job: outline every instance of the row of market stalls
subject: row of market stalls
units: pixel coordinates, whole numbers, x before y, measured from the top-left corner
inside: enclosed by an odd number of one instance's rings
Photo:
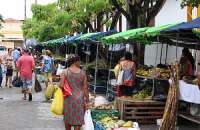
[[[185,47],[190,49],[199,50],[200,48],[200,34],[198,28],[200,28],[200,17],[190,22],[185,22],[173,24],[169,24],[157,27],[148,27],[133,29],[119,33],[115,31],[89,33],[85,34],[79,34],[75,36],[66,36],[62,38],[48,41],[43,44],[46,46],[60,46],[64,44],[67,45],[73,45],[75,49],[74,53],[79,53],[79,45],[85,53],[86,59],[85,67],[90,64],[90,57],[93,56],[94,58],[93,66],[91,67],[93,71],[89,71],[88,75],[91,78],[90,83],[90,89],[94,92],[101,92],[106,93],[107,98],[111,100],[116,99],[115,105],[117,109],[119,118],[116,118],[115,109],[110,109],[114,107],[109,104],[109,107],[99,106],[93,108],[93,117],[96,124],[96,129],[104,130],[105,127],[110,130],[114,129],[113,125],[117,125],[117,122],[123,126],[123,122],[119,122],[119,119],[127,121],[128,120],[136,121],[140,123],[156,123],[156,119],[161,119],[163,115],[168,91],[170,85],[168,81],[170,77],[170,72],[168,68],[169,64],[161,65],[156,65],[152,67],[141,66],[137,71],[137,89],[131,99],[122,98],[114,98],[117,96],[115,78],[113,74],[112,66],[116,63],[115,59],[116,57],[120,58],[119,54],[123,55],[123,51],[127,51],[126,44],[132,45],[133,44],[157,45],[162,44],[172,45],[177,47]],[[182,103],[192,104],[189,108],[189,113],[185,108],[178,112],[180,116],[196,123],[200,124],[200,91],[199,86],[187,80],[179,80],[179,98]],[[102,62],[101,57],[99,52],[108,45],[108,47],[106,56],[108,61],[103,70],[100,64]],[[111,121],[110,126],[107,126],[105,122],[109,121]],[[98,84],[102,80],[106,81],[102,84]],[[156,51],[158,53],[158,47]],[[177,56],[177,50],[176,52],[176,58]],[[99,114],[103,112],[103,115]],[[115,114],[113,117],[112,114]]]

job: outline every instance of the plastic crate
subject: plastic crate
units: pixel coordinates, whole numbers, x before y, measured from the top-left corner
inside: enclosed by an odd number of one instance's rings
[[[95,130],[105,130],[105,129],[102,125],[101,123],[97,122],[95,122]]]
[[[104,115],[109,116],[114,116],[119,117],[119,111],[115,109],[110,110],[100,109],[92,109],[91,111],[91,115],[93,120],[99,120],[97,119],[98,117],[99,114],[102,118]]]

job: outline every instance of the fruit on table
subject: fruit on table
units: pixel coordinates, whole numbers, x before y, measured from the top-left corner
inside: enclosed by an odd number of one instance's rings
[[[106,117],[104,118],[99,121],[106,129],[108,128],[112,128],[112,129],[117,127],[119,126],[115,123],[117,122],[116,117],[112,118],[114,117]]]
[[[124,123],[125,125],[125,121],[121,120],[120,119],[117,123],[117,124],[119,127],[123,126]]]
[[[107,110],[112,109],[114,108],[114,105],[112,104],[104,104],[106,105],[97,106],[95,107],[94,105],[93,109],[107,109],[105,110],[109,109]]]
[[[124,123],[122,127],[131,128],[132,128],[133,124],[133,122],[131,121],[126,122],[125,125]]]
[[[133,94],[133,99],[143,99],[147,97],[151,96],[151,90],[152,92],[151,88],[144,88],[143,90],[138,93],[134,95]]]
[[[157,68],[149,69],[139,68],[136,73],[137,75],[146,77],[150,77],[154,76],[155,78],[162,79],[169,79],[170,77],[170,71],[167,69],[161,68]]]

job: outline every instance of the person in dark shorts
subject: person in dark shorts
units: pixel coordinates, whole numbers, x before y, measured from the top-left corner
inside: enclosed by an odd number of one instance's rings
[[[24,95],[23,100],[26,100],[27,93],[29,97],[29,99],[27,100],[32,101],[32,86],[33,88],[32,81],[32,71],[34,70],[35,66],[34,58],[33,57],[29,55],[29,53],[28,49],[24,48],[22,54],[22,56],[18,59],[17,64],[17,68],[20,74],[20,77],[23,83],[22,90],[22,91]]]
[[[5,60],[6,72],[6,82],[5,86],[8,87],[12,88],[10,87],[12,87],[11,81],[12,83],[13,69],[13,59],[12,52],[12,48],[8,48],[8,53],[9,54],[5,55],[4,60]]]

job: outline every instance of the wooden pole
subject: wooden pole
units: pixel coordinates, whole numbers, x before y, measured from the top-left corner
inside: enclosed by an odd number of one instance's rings
[[[200,5],[199,3],[197,10],[197,17],[200,17]]]
[[[188,23],[190,21],[192,21],[192,8],[193,10],[192,5],[188,5],[190,6],[187,6],[187,19]]]

